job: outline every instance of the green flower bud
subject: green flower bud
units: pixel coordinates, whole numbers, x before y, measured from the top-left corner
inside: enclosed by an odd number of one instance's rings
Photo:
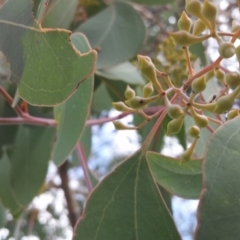
[[[146,84],[143,88],[143,95],[144,99],[146,97],[148,97],[153,93],[154,89],[152,83],[153,82],[150,82]]]
[[[192,157],[194,150],[195,149],[198,138],[199,137],[196,137],[190,147],[181,154],[180,159],[180,164],[188,162],[192,159]]]
[[[134,97],[130,99],[125,101],[125,103],[131,107],[131,108],[139,110],[142,109],[148,104],[154,101],[158,98],[158,96],[148,97],[150,98],[145,98],[137,96]]]
[[[240,44],[236,49],[236,56],[239,63],[239,70],[240,68]]]
[[[206,31],[206,26],[204,22],[200,19],[196,19],[198,20],[194,23],[193,30],[193,35],[197,36],[197,35],[201,34],[205,29]]]
[[[164,95],[163,97],[165,108],[166,106],[167,112],[170,118],[175,119],[179,118],[180,117],[184,114],[184,112],[181,106],[180,106],[176,104],[171,104],[169,100],[168,99],[167,95]]]
[[[192,24],[192,21],[191,20],[187,15],[185,11],[183,11],[181,16],[179,20],[178,21],[178,26],[180,30],[184,30],[189,32],[191,28]]]
[[[132,109],[127,106],[122,102],[113,102],[112,105],[117,111],[128,112],[134,111]]]
[[[237,109],[232,109],[234,110],[230,110],[227,115],[227,119],[230,120],[238,116],[239,114],[239,110]]]
[[[238,23],[234,20],[232,21],[232,25],[231,32],[233,33],[240,29],[240,24]]]
[[[233,88],[234,88],[240,85],[240,73],[238,72],[231,72],[227,73],[226,77],[226,81],[229,86]]]
[[[185,115],[180,116],[179,118],[171,120],[168,124],[167,127],[167,131],[166,135],[168,136],[176,134],[179,132],[180,132],[181,129],[183,125]]]
[[[240,91],[240,86],[239,86],[233,90],[230,94],[221,97],[216,101],[216,105],[213,111],[218,114],[221,114],[228,110],[232,108],[233,103]]]
[[[167,107],[167,112],[170,118],[171,117],[173,119],[174,119],[178,118],[184,114],[182,107],[176,104],[172,104]]]
[[[209,71],[207,74],[205,74],[206,83],[207,82],[214,77],[214,70]]]
[[[205,76],[202,76],[202,77],[195,79],[192,83],[192,91],[195,93],[199,93],[205,90],[206,86],[206,83]]]
[[[202,17],[201,9],[202,7],[201,3],[197,0],[189,0],[191,1],[186,1],[186,5],[185,7],[187,12],[191,14],[196,17],[201,19]]]
[[[204,104],[196,103],[194,101],[193,106],[202,110],[207,110],[205,111],[213,112],[214,109],[216,105],[216,102],[206,103]]]
[[[159,82],[158,81],[156,74],[156,70],[154,65],[152,61],[149,57],[140,55],[138,55],[137,58],[138,58],[138,62],[140,70],[143,75],[148,81],[152,82],[152,83],[159,92],[164,92]]]
[[[219,46],[218,51],[221,57],[224,58],[228,58],[232,57],[235,53],[235,48],[233,44],[234,43],[227,42],[223,42],[225,43],[221,43]]]
[[[207,127],[208,125],[209,120],[208,119],[205,115],[201,114],[197,114],[193,108],[191,107],[190,109],[192,117],[195,123],[198,127],[203,128]]]
[[[218,81],[224,85],[226,84],[225,77],[225,73],[220,69],[215,69],[214,73],[216,78],[218,79]]]
[[[113,123],[115,127],[116,130],[127,130],[130,128],[122,123],[123,122],[118,121],[114,121]]]
[[[134,97],[135,96],[135,92],[128,84],[127,87],[124,93],[125,97],[128,99],[130,99]]]
[[[188,131],[188,135],[194,138],[199,137],[200,133],[200,128],[199,127],[194,125],[194,126],[189,127]]]
[[[215,23],[217,12],[217,8],[210,2],[208,1],[210,0],[205,0],[201,10],[202,15],[210,22],[211,26],[215,29]]]
[[[174,39],[175,43],[180,45],[183,46],[188,46],[195,43],[201,42],[209,37],[207,36],[195,36],[192,34],[184,30],[180,30],[180,31],[170,33],[170,36]]]

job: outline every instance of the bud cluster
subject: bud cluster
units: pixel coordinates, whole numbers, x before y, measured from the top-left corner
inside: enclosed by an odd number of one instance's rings
[[[188,71],[188,76],[186,76],[185,83],[181,86],[176,86],[176,80],[172,78],[171,68],[167,68],[165,72],[161,72],[152,61],[149,57],[138,55],[138,63],[141,73],[147,81],[146,85],[142,89],[142,96],[137,96],[135,90],[128,86],[125,92],[126,102],[117,102],[113,103],[113,107],[119,111],[133,113],[139,113],[146,119],[143,123],[136,127],[125,126],[120,121],[114,122],[116,129],[138,129],[144,126],[150,120],[161,113],[160,112],[150,116],[145,113],[148,105],[155,101],[162,102],[162,107],[166,110],[160,114],[167,114],[172,120],[168,123],[166,135],[170,136],[179,133],[184,123],[185,116],[190,114],[195,124],[189,128],[187,133],[190,137],[194,138],[192,143],[188,149],[184,151],[180,158],[180,163],[186,162],[191,160],[198,139],[199,139],[202,128],[207,128],[211,130],[210,121],[220,124],[222,123],[217,116],[225,113],[228,120],[232,119],[239,115],[239,109],[233,109],[234,101],[240,97],[240,73],[237,71],[232,72],[220,66],[221,60],[236,55],[237,59],[240,65],[240,46],[234,47],[234,41],[240,37],[240,24],[233,22],[231,33],[224,33],[218,32],[216,24],[217,8],[208,0],[204,0],[203,4],[199,0],[186,0],[185,10],[182,14],[178,22],[179,31],[169,34],[173,38],[170,42],[182,47],[182,52],[186,58],[181,60]],[[191,64],[192,60],[191,55],[188,51],[188,47],[193,44],[203,41],[210,38],[216,38],[218,45],[219,59],[209,67],[202,70],[198,73],[194,73]],[[222,89],[222,91],[211,100],[213,101],[207,103],[202,100],[202,93],[207,87],[208,82],[214,79],[217,79]],[[173,92],[178,96],[177,103],[170,99]],[[229,42],[225,42],[221,37],[226,35],[232,37]],[[216,119],[211,118],[206,115],[206,111],[213,113],[216,117]],[[193,23],[191,18],[187,14],[194,16],[197,20]],[[186,90],[191,87],[191,93],[187,95]]]

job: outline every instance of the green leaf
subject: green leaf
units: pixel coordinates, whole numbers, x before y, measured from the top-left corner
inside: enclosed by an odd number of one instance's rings
[[[205,66],[207,62],[205,54],[205,48],[201,42],[199,43],[198,43],[191,45],[189,49],[191,53],[195,55],[201,60],[201,64],[204,66]]]
[[[5,208],[3,207],[1,203],[0,204],[0,229],[4,227],[7,221],[7,212]]]
[[[76,10],[78,2],[78,0],[73,0],[69,1],[63,0],[52,0],[49,5],[43,21],[42,23],[42,27],[61,28],[65,28],[65,29],[69,28],[70,25],[74,17]]]
[[[113,101],[117,102],[118,101],[125,101],[126,99],[124,93],[127,87],[127,84],[125,82],[121,81],[113,81],[107,80],[102,78],[103,83],[105,84],[110,96],[112,100]]]
[[[15,148],[10,158],[11,162],[11,182],[14,193],[18,202],[22,204],[23,206],[27,206],[28,204],[37,193],[44,182],[48,167],[48,163],[50,156],[52,146],[52,142],[55,129],[54,128],[40,127],[33,127],[19,126],[18,132],[15,141]]]
[[[198,212],[198,225],[196,233],[196,240],[217,239],[217,240],[238,239],[240,234],[239,221],[240,223],[240,217],[239,213],[240,209],[239,201],[240,197],[240,190],[239,186],[240,178],[240,161],[239,163],[240,150],[239,146],[240,140],[240,117],[236,117],[236,118],[227,122],[216,130],[208,144],[205,156],[205,161],[203,171],[204,176],[203,181],[204,188],[201,195]]]
[[[75,235],[74,239],[96,240],[115,239],[113,240],[133,239],[144,240],[148,239],[169,240],[176,240],[181,239],[178,233],[173,220],[161,196],[148,168],[146,160],[144,156],[141,152],[137,152],[121,164],[100,183],[91,194],[88,200],[82,216],[78,224],[75,229]]]
[[[88,20],[80,26],[77,30],[84,33],[87,37],[92,47],[99,50],[97,65],[97,69],[109,68],[119,64],[128,60],[134,57],[139,51],[143,45],[145,38],[145,27],[143,22],[139,15],[134,8],[130,5],[124,2],[120,2],[116,1],[109,4],[109,6],[98,14]]]
[[[167,4],[175,2],[172,0],[128,0],[134,2],[135,2],[139,4],[154,5],[163,4]]]
[[[96,71],[96,75],[97,74],[110,80],[121,80],[129,84],[140,85],[144,85],[145,83],[145,81],[138,69],[138,68],[129,62],[124,62],[114,67]]]
[[[13,143],[17,132],[18,126],[19,125],[0,125],[0,156],[2,155],[2,151],[4,146],[11,146]],[[5,100],[1,95],[0,97],[1,102],[0,111],[1,111],[0,115],[2,118],[11,117],[16,117],[16,114],[11,107]]]
[[[55,29],[40,29],[32,15],[32,0],[26,0],[18,1],[12,0],[8,0],[0,10],[0,30],[1,34],[0,43],[0,47],[10,64],[11,76],[10,82],[14,83],[18,83],[18,91],[20,96],[32,105],[50,106],[58,104],[62,102],[75,92],[80,83],[87,79],[93,71],[96,56],[96,52],[92,51],[86,54],[81,54],[75,49],[71,43],[69,36],[71,32],[67,30]]]
[[[100,83],[102,84],[96,89],[94,93],[92,105],[92,109],[97,112],[101,112],[103,110],[108,110],[112,108],[112,100],[107,89],[107,88],[104,83]]]
[[[60,105],[56,106],[54,110],[55,118],[58,123],[57,130],[57,139],[53,151],[53,160],[56,165],[61,165],[67,158],[70,155],[79,139],[85,126],[85,122],[89,114],[89,110],[92,99],[93,85],[93,76],[92,76],[84,82],[75,93],[66,101]],[[90,50],[87,40],[83,34],[78,33],[71,35],[71,39],[77,49],[82,52],[86,52]]]
[[[186,163],[180,165],[179,160],[153,152],[148,152],[146,156],[147,156],[148,163],[151,171],[156,181],[162,186],[173,194],[183,198],[192,199],[198,199],[202,188],[202,159],[192,160]]]
[[[14,194],[13,190],[11,186],[10,176],[11,174],[11,164],[9,159],[6,153],[4,153],[2,158],[0,160],[0,198],[2,203],[11,213],[14,217],[17,217],[19,215],[23,208],[22,207],[17,201]]]

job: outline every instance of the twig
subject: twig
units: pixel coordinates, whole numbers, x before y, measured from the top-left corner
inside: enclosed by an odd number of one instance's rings
[[[72,227],[73,229],[77,221],[77,215],[75,209],[75,203],[74,201],[72,192],[69,186],[69,180],[67,171],[68,169],[68,161],[65,161],[58,169],[59,175],[61,179],[61,186],[64,192],[65,197],[66,199],[67,207],[69,214],[69,219]]]
[[[13,101],[13,99],[6,91],[1,85],[0,87],[0,92],[9,104],[12,105]],[[18,116],[22,116],[22,111],[20,107],[18,106],[17,106],[13,108],[15,112],[16,112]]]
[[[91,192],[93,188],[89,174],[89,171],[86,158],[85,155],[82,145],[79,141],[76,146],[76,149],[77,153],[80,163],[81,166],[83,170],[86,183],[87,189],[88,187],[89,192]]]
[[[21,117],[17,117],[5,118],[0,117],[0,125],[14,125],[25,124],[29,125],[46,126],[53,127],[57,126],[57,122],[53,119],[49,119],[37,117],[30,116],[29,114],[21,112],[22,116]],[[120,119],[132,113],[125,112],[113,117],[111,117],[96,119],[87,120],[85,126],[101,125],[102,124],[116,120]],[[162,106],[157,106],[153,107],[149,107],[145,109],[144,110],[145,113],[153,113],[153,114],[160,110],[161,110]]]

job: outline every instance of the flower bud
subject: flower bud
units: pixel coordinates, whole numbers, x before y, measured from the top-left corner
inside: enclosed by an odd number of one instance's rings
[[[148,97],[153,93],[154,89],[152,83],[153,82],[150,82],[146,84],[143,88],[143,96],[144,98]]]
[[[225,43],[221,43],[219,46],[218,51],[221,57],[224,58],[228,58],[232,57],[235,53],[235,48],[233,44],[234,43],[227,42],[223,42]]]
[[[207,73],[205,75],[206,82],[207,82],[214,77],[214,71],[212,70]]]
[[[142,109],[148,104],[154,101],[158,98],[158,96],[148,97],[150,98],[145,98],[137,96],[134,97],[130,99],[125,101],[126,104],[132,108],[135,109],[139,110]]]
[[[205,76],[202,76],[202,77],[195,79],[192,83],[192,91],[195,93],[199,93],[205,90],[206,86],[206,83]]]
[[[130,99],[134,97],[135,96],[135,92],[128,84],[127,87],[124,93],[125,97],[128,99]]]
[[[208,38],[208,36],[195,36],[192,34],[184,30],[180,30],[180,31],[170,33],[170,36],[174,39],[175,43],[180,45],[183,46],[188,46],[192,44],[200,42]]]
[[[207,127],[208,125],[209,120],[208,119],[205,115],[201,114],[197,114],[194,109],[194,108],[191,107],[190,109],[192,117],[196,125],[201,128]]]
[[[202,33],[206,28],[206,26],[204,22],[200,19],[197,19],[195,23],[194,22],[193,31],[193,35],[197,36],[198,35]]]
[[[229,86],[233,88],[234,88],[240,85],[240,73],[238,72],[231,72],[227,73],[226,77],[226,81]]]
[[[176,134],[179,132],[180,132],[181,128],[182,128],[185,115],[180,116],[179,118],[171,120],[168,124],[167,127],[167,131],[166,135],[168,136]]]
[[[157,79],[155,67],[152,61],[149,57],[140,55],[137,56],[138,60],[139,68],[144,77],[154,85],[159,92],[164,92],[160,84]]]
[[[185,7],[187,12],[198,18],[202,18],[202,15],[201,10],[202,6],[200,2],[197,0],[188,0],[190,1],[186,1],[186,5]]]
[[[167,112],[170,118],[171,117],[173,119],[175,119],[183,115],[184,113],[182,107],[176,104],[170,104],[167,108]]]
[[[205,104],[197,103],[195,103],[194,101],[193,106],[202,110],[207,110],[205,111],[213,112],[214,109],[216,105],[216,102],[206,103]]]
[[[236,49],[236,56],[239,63],[239,70],[240,68],[240,44]]]
[[[232,109],[234,110],[230,110],[227,115],[227,119],[230,120],[238,116],[239,114],[239,110],[237,109]]]
[[[171,104],[169,100],[168,99],[167,95],[164,95],[163,97],[165,108],[166,106],[167,112],[170,118],[174,119],[178,118],[184,114],[184,112],[181,106],[180,106],[176,104]]]
[[[178,21],[178,26],[180,30],[184,30],[188,32],[190,31],[192,25],[192,21],[191,20],[187,15],[185,11],[183,11],[181,16],[179,20]]]
[[[130,128],[122,123],[123,122],[118,121],[114,121],[113,123],[115,127],[116,130],[127,130]]]
[[[195,149],[198,138],[199,137],[196,137],[190,147],[181,154],[180,159],[180,164],[188,162],[192,159],[192,157],[194,150]]]
[[[238,23],[234,20],[232,21],[232,25],[231,32],[233,33],[240,29],[240,24]]]
[[[221,114],[230,109],[231,109],[232,105],[233,105],[234,101],[239,93],[240,91],[240,86],[239,86],[233,90],[230,94],[221,97],[216,101],[216,105],[213,111],[218,114]]]
[[[128,112],[134,111],[132,109],[127,106],[122,102],[113,102],[112,105],[117,111]]]
[[[189,127],[188,131],[188,135],[194,138],[199,137],[200,133],[200,128],[199,127],[194,125],[194,126]]]
[[[208,1],[210,0],[205,0],[202,7],[201,12],[204,17],[208,20],[213,28],[214,30],[215,28],[215,23],[217,12],[217,8],[210,2]]]
[[[218,79],[218,81],[224,85],[226,84],[225,77],[225,73],[220,69],[215,69],[214,73],[216,78]]]

